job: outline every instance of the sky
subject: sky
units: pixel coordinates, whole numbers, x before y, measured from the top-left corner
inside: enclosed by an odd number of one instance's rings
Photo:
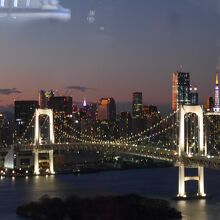
[[[213,88],[216,69],[220,69],[220,30],[219,26],[220,14],[220,0],[214,0],[95,0],[59,0],[63,6],[71,9],[72,17],[69,22],[58,22],[45,20],[20,22],[15,20],[5,21],[0,19],[0,106],[11,106],[15,100],[29,100],[38,98],[38,89],[56,89],[58,94],[73,96],[73,101],[81,101],[85,96],[88,101],[97,102],[99,98],[108,96],[114,97],[117,102],[131,102],[133,92],[142,90],[144,102],[148,104],[155,104],[161,106],[171,106],[171,74],[182,66],[182,71],[190,72],[192,84],[198,87],[201,104],[209,96],[213,95]]]

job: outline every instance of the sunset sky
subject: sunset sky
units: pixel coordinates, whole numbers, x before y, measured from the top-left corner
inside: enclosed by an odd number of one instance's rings
[[[14,20],[8,21],[0,20],[0,106],[11,105],[15,99],[37,99],[39,89],[55,89],[60,94],[72,95],[74,101],[80,101],[85,97],[90,101],[96,102],[100,97],[107,96],[113,97],[119,102],[125,102],[130,101],[134,91],[143,91],[144,103],[166,105],[171,103],[171,74],[182,65],[184,71],[191,73],[192,83],[199,87],[200,100],[204,101],[207,96],[212,95],[216,68],[220,66],[220,30],[219,26],[220,14],[220,0],[209,1],[205,0],[60,0],[61,4],[72,11],[71,21],[65,23],[50,21],[32,21],[22,22]],[[67,90],[66,87],[73,88]]]

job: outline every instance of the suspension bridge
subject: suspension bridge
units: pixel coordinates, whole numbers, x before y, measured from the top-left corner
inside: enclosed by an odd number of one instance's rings
[[[61,150],[67,152],[71,150],[99,151],[111,154],[125,154],[172,162],[174,165],[179,167],[179,187],[178,198],[186,198],[185,185],[186,181],[198,181],[198,198],[206,197],[204,186],[204,167],[220,169],[220,156],[215,145],[212,152],[216,151],[215,155],[210,156],[207,147],[207,130],[208,132],[207,123],[212,124],[216,126],[211,116],[219,117],[220,113],[214,112],[204,113],[202,106],[196,105],[181,105],[178,110],[163,118],[158,122],[147,129],[136,134],[132,134],[126,138],[122,137],[112,140],[105,140],[101,137],[84,134],[68,124],[64,125],[68,128],[68,131],[62,130],[59,126],[54,124],[53,112],[52,109],[37,109],[34,115],[24,132],[21,138],[9,151],[6,158],[11,156],[13,161],[14,151],[32,151],[34,155],[34,172],[37,176],[40,172],[39,167],[40,160],[38,155],[42,153],[49,155],[48,159],[44,159],[43,163],[48,161],[50,173],[55,174],[53,154],[55,150]],[[42,115],[47,116],[49,131],[49,138],[46,144],[41,135],[40,119],[39,119]],[[25,143],[25,137],[29,129],[34,128],[34,139],[32,143]],[[185,176],[185,168],[194,168],[198,169],[198,176]],[[170,137],[174,137],[165,142],[161,142],[158,137],[162,135]],[[63,143],[55,141],[58,136],[65,138],[69,141]],[[58,118],[61,124],[62,118]],[[156,144],[152,143],[157,140]],[[194,142],[190,142],[191,138]]]

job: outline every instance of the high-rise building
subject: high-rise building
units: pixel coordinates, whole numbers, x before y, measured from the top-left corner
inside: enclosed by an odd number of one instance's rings
[[[213,97],[208,97],[204,106],[205,106],[205,110],[208,111],[212,111],[214,107],[214,101]]]
[[[16,136],[18,139],[22,137],[25,131],[25,130],[29,124],[35,113],[35,110],[39,107],[38,102],[39,101],[15,101],[15,120]],[[33,129],[29,128],[31,129],[27,132],[25,137],[27,141],[30,141],[33,137]]]
[[[132,121],[131,114],[128,112],[122,112],[120,113],[119,122],[118,128],[119,134],[119,136],[124,138],[128,138],[130,135],[132,131]]]
[[[117,133],[116,130],[117,126],[116,125],[116,104],[114,99],[109,97],[105,98],[101,98],[98,104],[98,108],[96,125],[97,125],[96,129],[97,135],[102,137],[106,140],[114,140]]]
[[[135,92],[133,93],[132,108],[132,130],[135,134],[143,130],[144,128],[143,111],[143,106],[142,93],[140,92]]]
[[[83,106],[80,110],[80,119],[79,119],[81,123],[81,133],[84,134],[91,135],[95,135],[96,129],[96,121],[97,107],[97,103],[93,103],[87,104],[85,100],[84,98]]]
[[[179,105],[184,104],[182,105],[190,104],[190,75],[191,74],[187,73],[177,71],[173,73],[172,78],[172,109],[173,111],[177,110]]]
[[[54,98],[54,92],[51,90],[46,91],[42,90],[40,90],[39,93],[39,107],[42,109],[48,108],[48,102],[53,96]]]
[[[68,114],[72,114],[72,105],[73,105],[72,101],[72,97],[66,96],[52,96],[54,97],[50,97],[50,99],[48,101],[48,108],[54,109],[52,110],[55,112],[62,112],[68,115]]]
[[[194,89],[192,86],[190,89],[190,104],[193,105],[198,105],[199,103],[199,99],[198,90],[195,86]]]
[[[142,93],[140,92],[137,92],[133,93],[132,109],[132,115],[134,119],[138,119],[143,118],[143,106]]]
[[[143,107],[143,111],[144,125],[144,129],[146,129],[150,127],[155,124],[156,124],[160,121],[161,117],[159,112],[157,106],[151,105],[144,105]]]
[[[116,119],[116,107],[115,100],[112,98],[101,98],[98,104],[98,120],[103,121],[115,121]]]
[[[219,91],[219,84],[218,73],[216,73],[216,78],[215,91],[214,104],[214,108],[212,109],[216,112],[219,112],[220,110],[220,103],[219,98],[220,98],[219,94],[220,96]]]
[[[158,111],[157,106],[151,105],[144,105],[143,108],[143,116],[146,117],[149,115],[151,115],[155,113],[155,114],[159,112]]]
[[[0,145],[1,147],[5,146],[6,147],[12,145],[14,140],[14,120],[10,117],[3,113],[0,113]]]
[[[55,136],[55,141],[59,143],[60,142],[70,142],[71,140],[69,136],[67,134],[73,133],[72,132],[71,128],[72,128],[74,124],[73,121],[74,120],[73,115],[73,106],[72,97],[68,96],[53,96],[55,97],[51,97],[48,101],[48,108],[53,109],[55,131],[55,133],[60,134]],[[64,131],[61,133],[59,133],[59,131]]]

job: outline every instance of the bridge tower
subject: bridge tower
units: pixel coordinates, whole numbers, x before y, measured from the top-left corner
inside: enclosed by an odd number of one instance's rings
[[[180,122],[179,131],[179,153],[178,151],[179,157],[185,156],[184,157],[194,156],[190,155],[189,148],[189,146],[186,140],[185,135],[185,115],[188,113],[193,113],[197,115],[198,119],[198,154],[201,155],[206,155],[207,153],[207,145],[204,144],[204,138],[203,117],[203,110],[202,106],[198,105],[181,105],[179,108],[179,118]],[[188,181],[195,180],[193,181],[198,181],[198,191],[197,196],[201,197],[205,197],[206,195],[204,191],[204,167],[199,165],[195,165],[198,170],[198,175],[196,176],[185,176],[185,166],[183,162],[179,165],[179,192],[177,196],[177,197],[181,198],[185,198],[186,197],[185,186],[185,182]]]
[[[50,132],[49,143],[47,144],[54,144],[55,142],[54,132],[53,117],[53,110],[51,109],[36,109],[35,114],[35,133],[34,144],[36,147],[36,149],[34,151],[34,172],[37,176],[38,175],[40,174],[39,169],[39,162],[41,161],[39,158],[39,154],[42,153],[48,153],[49,155],[49,159],[45,162],[49,162],[49,169],[51,174],[54,174],[54,165],[53,154],[53,150],[50,149],[46,150],[41,150],[37,149],[38,146],[43,144],[40,135],[40,130],[39,119],[40,115],[47,115],[49,118],[49,134]]]
[[[36,109],[35,114],[35,132],[34,145],[42,145],[42,140],[40,136],[40,132],[39,117],[42,115],[47,115],[49,118],[49,127],[50,139],[49,144],[54,144],[55,142],[54,132],[53,119],[53,110],[51,109]]]

